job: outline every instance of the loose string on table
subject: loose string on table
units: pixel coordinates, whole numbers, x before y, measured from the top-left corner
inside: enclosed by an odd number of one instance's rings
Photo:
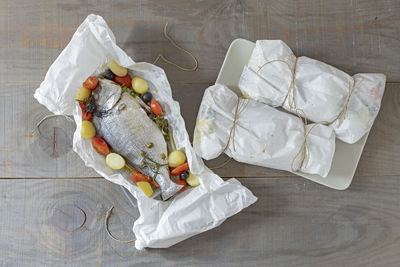
[[[296,96],[295,92],[296,88],[295,83],[295,76],[298,58],[296,57],[293,68],[287,61],[278,59],[274,60],[268,61],[261,66],[258,67],[257,74],[263,68],[267,65],[277,62],[284,63],[289,69],[291,73],[291,81],[289,87],[281,105],[282,107],[287,100],[288,104],[291,111],[299,110],[296,105]],[[349,80],[348,89],[348,94],[345,103],[343,107],[337,116],[331,121],[322,121],[318,123],[330,126],[335,122],[339,121],[338,127],[343,121],[346,117],[349,102],[355,86],[355,81],[351,82]],[[303,112],[304,116],[307,115]]]
[[[137,239],[135,238],[128,240],[121,240],[113,236],[109,230],[108,225],[108,221],[111,215],[112,211],[114,207],[113,205],[106,213],[104,224],[105,229],[108,235],[114,240],[120,243],[130,243],[135,241]]]
[[[168,64],[172,65],[176,67],[181,70],[191,72],[196,71],[198,67],[198,61],[197,59],[192,53],[180,46],[168,35],[167,30],[168,23],[167,21],[164,27],[164,36],[174,47],[183,52],[189,55],[193,60],[195,64],[192,68],[189,68],[183,67],[174,62],[173,62],[165,57],[164,55],[160,53],[156,58],[153,63],[154,64],[156,64],[157,63],[159,59],[161,59]]]

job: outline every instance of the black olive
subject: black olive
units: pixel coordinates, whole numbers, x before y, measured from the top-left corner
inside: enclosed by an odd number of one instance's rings
[[[180,178],[183,180],[186,180],[189,176],[189,174],[190,176],[189,171],[185,171],[180,174]]]
[[[110,69],[107,69],[103,74],[104,78],[111,80],[113,80],[115,75],[114,74]]]
[[[141,96],[141,98],[143,101],[144,102],[147,104],[151,102],[152,98],[152,94],[149,92],[147,92]]]

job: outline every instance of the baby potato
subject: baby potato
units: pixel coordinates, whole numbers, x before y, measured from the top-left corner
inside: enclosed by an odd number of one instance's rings
[[[171,152],[168,157],[168,166],[172,168],[178,167],[180,165],[186,162],[186,157],[185,153],[179,150],[177,150],[172,152]]]
[[[189,185],[194,187],[200,185],[200,182],[198,177],[190,172],[190,174],[188,178],[187,177],[186,181]]]
[[[84,87],[81,87],[77,94],[76,99],[76,100],[84,102],[90,97],[92,92],[91,90]]]
[[[112,169],[117,170],[122,169],[125,165],[126,163],[124,158],[120,155],[116,153],[109,153],[106,157],[106,162],[107,166],[111,168]]]
[[[136,183],[148,197],[152,197],[151,196],[153,193],[154,192],[149,182],[138,182]]]
[[[93,123],[89,121],[82,121],[82,122],[81,136],[84,138],[91,138],[95,136],[96,134],[96,132],[95,127]]]
[[[117,64],[115,60],[111,59],[109,67],[112,72],[116,75],[122,77],[126,76],[127,74],[127,68],[121,66]]]
[[[132,87],[135,92],[139,94],[145,94],[148,90],[149,87],[147,82],[143,79],[139,77],[134,77],[132,80]]]

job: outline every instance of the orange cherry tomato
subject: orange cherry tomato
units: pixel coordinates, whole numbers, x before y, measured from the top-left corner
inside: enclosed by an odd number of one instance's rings
[[[151,109],[151,110],[155,115],[159,116],[163,115],[163,112],[161,107],[158,102],[154,99],[153,98],[150,105]]]
[[[92,145],[93,147],[96,151],[98,153],[101,155],[108,155],[110,152],[110,150],[106,142],[101,138],[97,137],[93,137],[91,141],[92,141]]]
[[[151,182],[152,180],[152,178],[151,178],[140,171],[135,169],[132,172],[132,179],[135,183],[140,182]]]
[[[113,81],[118,84],[121,85],[126,84],[124,85],[128,88],[131,88],[132,86],[132,79],[130,75],[128,74],[122,77],[115,75]]]
[[[173,181],[177,184],[182,185],[184,186],[178,191],[180,192],[185,190],[187,185],[186,181],[181,179],[180,179]]]
[[[156,181],[154,180],[152,181],[153,185],[157,188],[161,188],[160,187]]]
[[[96,88],[98,84],[98,79],[96,77],[92,76],[91,76],[87,78],[83,84],[83,88],[84,87],[88,89],[92,90]]]
[[[171,173],[173,175],[179,175],[183,172],[189,170],[189,167],[188,162],[184,162],[186,163],[180,165],[172,170]]]

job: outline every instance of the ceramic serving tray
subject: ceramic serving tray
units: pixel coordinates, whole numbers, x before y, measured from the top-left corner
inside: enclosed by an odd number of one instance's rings
[[[310,180],[334,189],[341,190],[347,189],[350,185],[357,167],[360,158],[368,136],[368,133],[355,144],[348,144],[336,139],[336,149],[331,169],[327,177],[322,177],[317,175],[294,172],[293,173]],[[236,39],[231,43],[222,66],[219,73],[216,83],[225,85],[239,94],[241,94],[238,87],[239,80],[244,67],[247,63],[255,46],[255,43],[242,39]]]

